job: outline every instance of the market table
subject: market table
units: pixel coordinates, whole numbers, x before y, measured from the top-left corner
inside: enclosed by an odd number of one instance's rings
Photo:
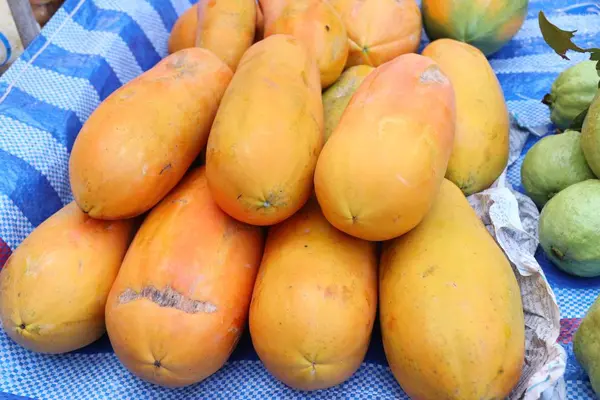
[[[68,157],[77,133],[96,106],[117,88],[151,67],[167,54],[167,37],[176,20],[190,5],[189,0],[67,0],[25,52],[0,79],[0,268],[30,231],[72,199],[68,181]],[[246,332],[228,363],[217,373],[201,384],[175,390],[156,387],[133,377],[117,360],[106,337],[83,349],[67,355],[53,356],[35,354],[16,345],[0,329],[0,398],[70,399],[141,398],[337,398],[407,398],[387,367],[377,323],[365,363],[350,380],[329,390],[307,394],[291,390],[270,376],[258,360]],[[509,109],[519,129],[529,134],[521,156],[508,167],[508,181],[521,193],[520,171],[523,155],[542,136],[552,132],[548,109],[541,102],[557,75],[569,66],[587,57],[579,54],[570,54],[571,61],[562,60],[544,41],[539,30],[537,16],[542,9],[551,21],[565,30],[577,30],[576,41],[582,47],[598,47],[600,43],[600,4],[594,0],[531,0],[527,20],[518,35],[490,60],[503,88]],[[550,263],[538,248],[536,258],[543,268],[561,309],[561,331],[558,341],[568,354],[565,376],[567,399],[594,399],[586,374],[573,356],[572,337],[581,319],[600,292],[600,279],[576,279],[561,272]]]

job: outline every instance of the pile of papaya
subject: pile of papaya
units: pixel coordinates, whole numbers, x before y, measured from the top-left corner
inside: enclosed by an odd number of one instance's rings
[[[84,347],[107,333],[119,361],[137,377],[161,386],[178,387],[200,383],[223,367],[246,329],[262,363],[275,378],[296,389],[314,390],[332,387],[349,379],[363,363],[375,324],[380,324],[386,358],[399,384],[412,399],[501,399],[509,395],[521,377],[525,351],[524,317],[519,286],[509,260],[468,203],[467,196],[489,188],[506,169],[509,151],[509,115],[501,87],[486,57],[503,46],[519,30],[527,11],[527,0],[474,1],[465,12],[455,0],[423,0],[421,8],[412,0],[201,0],[178,19],[168,40],[169,56],[113,92],[94,110],[77,137],[70,156],[69,175],[74,200],[42,223],[17,247],[0,274],[0,317],[4,331],[17,343],[35,352],[57,354]],[[418,53],[423,27],[434,40]]]

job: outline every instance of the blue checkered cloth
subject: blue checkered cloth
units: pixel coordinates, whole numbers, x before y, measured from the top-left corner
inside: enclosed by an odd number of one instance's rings
[[[0,79],[0,264],[35,227],[72,199],[68,181],[68,157],[76,136],[85,121],[98,104],[117,88],[151,67],[167,54],[167,38],[176,20],[193,2],[188,0],[68,0],[24,53]],[[160,388],[135,378],[117,360],[106,337],[83,349],[66,355],[38,355],[23,349],[14,343],[0,329],[0,399],[141,399],[308,398],[407,399],[387,367],[377,323],[372,342],[364,364],[351,379],[335,388],[308,394],[292,390],[272,378],[258,360],[247,334],[243,337],[229,362],[217,373],[202,383],[177,390]],[[544,135],[552,131],[548,110],[540,101],[560,71],[586,57],[573,53],[571,62],[560,59],[544,42],[538,29],[537,14],[542,9],[552,21],[564,29],[577,30],[577,43],[583,47],[600,47],[600,3],[596,0],[531,0],[528,18],[516,39],[490,59],[502,85],[510,111],[520,123],[531,130],[524,152]],[[560,272],[539,252],[537,256],[557,297],[565,326],[571,326],[581,318],[600,292],[600,279],[575,279]],[[569,355],[566,377],[568,399],[594,399],[587,376],[573,356],[568,333],[563,343]],[[508,169],[509,181],[521,191],[519,171],[523,156]]]

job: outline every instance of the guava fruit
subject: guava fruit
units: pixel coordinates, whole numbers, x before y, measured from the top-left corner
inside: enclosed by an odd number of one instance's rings
[[[539,222],[539,237],[541,246],[548,257],[558,268],[571,275],[582,277],[596,277],[600,275],[600,181],[596,179],[590,179],[572,185],[560,192],[549,201],[542,210]]]
[[[576,358],[590,378],[591,384],[596,396],[600,398],[600,297],[598,297],[587,312],[575,334],[573,338],[573,349]]]
[[[563,71],[557,78],[552,85],[550,93],[544,97],[543,102],[549,106],[551,113],[551,120],[559,130],[563,131],[570,127],[575,118],[589,107],[598,90],[598,84],[600,77],[596,69],[596,62],[588,60],[579,63]]]
[[[590,107],[584,122],[582,129],[581,143],[583,152],[586,158],[588,164],[596,176],[600,176],[600,92],[599,90]]]
[[[556,194],[573,184],[589,179],[594,179],[595,176],[586,161],[581,146],[581,134],[576,131],[568,130],[563,133],[547,136],[538,141],[528,152],[525,157],[521,169],[521,178],[523,187],[528,195],[540,209]]]

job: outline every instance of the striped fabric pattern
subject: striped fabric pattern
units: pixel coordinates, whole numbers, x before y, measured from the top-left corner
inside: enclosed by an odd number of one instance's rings
[[[75,138],[85,121],[102,100],[115,90],[155,64],[167,54],[167,39],[175,21],[194,1],[185,0],[67,0],[35,41],[0,79],[0,268],[12,252],[35,227],[72,199],[68,181],[68,157]],[[106,337],[82,350],[67,355],[49,356],[34,354],[17,346],[0,329],[0,398],[63,399],[131,399],[144,398],[179,399],[270,398],[277,399],[306,398],[407,399],[387,366],[377,326],[365,363],[349,381],[329,390],[306,394],[291,390],[271,377],[259,362],[246,333],[226,367],[202,383],[184,389],[168,390],[145,383],[132,376],[117,360]],[[567,30],[578,30],[576,40],[581,47],[600,47],[600,4],[595,0],[531,0],[528,18],[515,40],[489,59],[503,87],[510,111],[520,124],[531,132],[524,149],[523,154],[542,136],[552,132],[548,110],[540,101],[558,74],[567,67],[586,57],[571,53],[571,61],[562,60],[544,42],[538,27],[537,14],[542,9],[554,23]],[[600,293],[600,279],[577,280],[561,273],[538,251],[537,257],[543,267],[561,308],[563,329],[559,341],[569,353],[566,381],[568,399],[594,399],[588,378],[573,356],[572,335],[588,308]],[[523,156],[509,167],[508,176],[511,183],[522,192],[519,172]]]

